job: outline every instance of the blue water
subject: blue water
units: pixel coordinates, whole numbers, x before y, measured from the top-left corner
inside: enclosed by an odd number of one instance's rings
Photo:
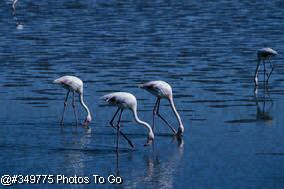
[[[100,184],[34,184],[13,185],[13,188],[222,188],[284,188],[284,182],[284,107],[284,67],[282,63],[284,44],[284,1],[278,1],[191,1],[145,1],[61,0],[38,1],[19,0],[14,11],[11,0],[2,0],[0,4],[0,62],[1,66],[0,79],[0,121],[1,125],[0,138],[0,175],[27,175],[44,174],[91,177],[96,174],[106,177],[111,174],[122,177],[124,181],[122,185]],[[122,124],[122,131],[130,137],[135,145],[135,149],[131,150],[125,140],[120,139],[120,150],[118,157],[115,148],[116,133],[108,124],[116,108],[106,107],[99,97],[110,92],[121,91],[131,92],[137,97],[139,117],[151,124],[155,97],[140,88],[136,85],[151,80],[164,80],[172,85],[175,103],[184,123],[185,131],[182,141],[178,141],[158,118],[156,122],[155,142],[153,147],[143,147],[147,137],[145,128],[135,123],[131,113],[125,111]],[[76,128],[70,99],[63,128],[59,123],[66,91],[59,86],[52,84],[53,80],[64,75],[76,75],[84,81],[84,95],[86,103],[90,107],[93,117],[90,129]],[[258,93],[254,94],[253,76],[256,64],[256,50],[268,46],[280,52],[272,61],[275,66],[267,91],[260,82]],[[176,129],[177,122],[166,100],[162,100],[160,111]],[[81,123],[85,117],[85,113],[77,104]]]

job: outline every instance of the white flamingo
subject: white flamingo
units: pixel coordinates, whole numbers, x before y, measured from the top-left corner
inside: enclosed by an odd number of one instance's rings
[[[167,83],[163,81],[151,81],[144,84],[140,84],[139,87],[146,90],[156,96],[157,98],[156,102],[154,106],[153,113],[153,128],[154,130],[155,122],[155,115],[156,115],[162,119],[171,129],[177,136],[181,136],[182,135],[184,131],[184,127],[181,119],[175,107],[173,99],[173,95],[171,86]],[[168,100],[175,115],[179,123],[178,133],[160,114],[159,112],[160,100],[163,98],[168,99]]]
[[[83,124],[84,126],[88,126],[91,121],[91,114],[88,108],[84,102],[83,97],[83,84],[82,80],[77,77],[73,76],[63,76],[53,81],[54,83],[59,84],[64,88],[68,90],[64,103],[64,108],[63,113],[60,124],[63,125],[64,114],[66,109],[68,97],[71,90],[73,94],[72,106],[73,106],[76,121],[76,125],[78,125],[78,118],[76,109],[75,104],[75,92],[79,94],[80,103],[86,111],[87,112],[87,116]]]
[[[135,96],[129,93],[125,92],[115,92],[102,96],[104,97],[100,97],[109,104],[113,106],[117,106],[118,108],[116,112],[110,122],[110,125],[117,129],[117,139],[116,148],[118,151],[118,146],[119,134],[123,134],[122,135],[129,143],[130,139],[129,141],[126,136],[120,131],[120,122],[122,115],[123,110],[125,109],[129,109],[132,111],[136,122],[144,126],[148,129],[148,134],[147,143],[144,145],[146,146],[150,145],[153,142],[154,138],[154,134],[150,125],[147,123],[139,119],[137,113],[137,101]],[[113,122],[119,111],[120,111],[120,114],[118,120],[117,127],[113,126]]]
[[[16,9],[16,5],[18,1],[19,0],[13,0],[12,9],[13,7],[13,13],[15,13]]]
[[[266,68],[265,66],[266,62],[265,62],[266,60],[270,63],[271,69],[270,73],[267,75],[268,77],[266,81],[267,84],[272,72],[274,68],[270,60],[271,58],[272,57],[278,55],[278,53],[274,50],[270,48],[266,47],[268,48],[263,48],[258,50],[257,53],[257,65],[254,78],[255,84],[257,87],[258,83],[258,75],[260,63],[263,62],[264,70],[264,82],[265,80]]]

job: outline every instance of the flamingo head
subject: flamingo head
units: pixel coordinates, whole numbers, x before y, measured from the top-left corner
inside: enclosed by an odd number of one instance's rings
[[[154,139],[154,133],[153,132],[149,132],[147,139],[147,143],[143,146],[148,146],[152,144]]]
[[[92,119],[90,115],[88,115],[85,120],[83,124],[83,126],[88,126],[90,123]]]
[[[181,124],[178,129],[176,136],[179,137],[181,137],[184,131],[184,126]]]

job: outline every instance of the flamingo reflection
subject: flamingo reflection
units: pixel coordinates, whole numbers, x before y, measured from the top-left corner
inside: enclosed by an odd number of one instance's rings
[[[259,95],[258,94],[258,90],[259,89],[255,88],[254,96],[256,104],[257,110],[256,115],[256,119],[259,120],[269,121],[273,120],[273,118],[270,114],[271,109],[272,110],[273,105],[273,101],[271,97],[270,96],[268,88],[263,88],[265,89],[261,90],[262,92],[261,96]]]

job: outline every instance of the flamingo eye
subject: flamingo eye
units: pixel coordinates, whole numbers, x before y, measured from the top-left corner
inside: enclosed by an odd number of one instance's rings
[[[115,97],[113,97],[108,100],[108,101],[112,103],[115,103],[116,101]]]

